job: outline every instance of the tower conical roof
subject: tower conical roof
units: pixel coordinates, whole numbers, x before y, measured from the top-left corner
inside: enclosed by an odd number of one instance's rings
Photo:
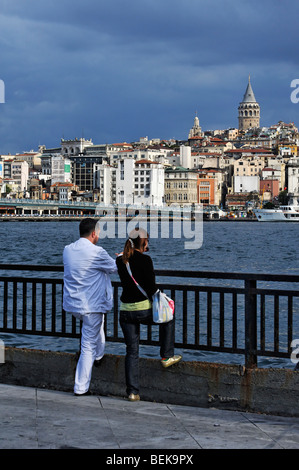
[[[250,102],[256,102],[256,100],[251,86],[250,79],[250,75],[249,78],[247,88],[244,95],[242,103]]]

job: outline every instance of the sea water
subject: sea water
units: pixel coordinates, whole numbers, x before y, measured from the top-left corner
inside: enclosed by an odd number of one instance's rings
[[[169,238],[150,238],[149,247],[155,269],[206,271],[275,274],[299,274],[298,249],[299,223],[268,223],[229,221],[209,221],[202,224],[202,245],[195,249],[186,249],[184,238],[173,238],[170,233]],[[42,222],[10,221],[0,223],[0,243],[1,263],[18,264],[61,265],[64,246],[75,241],[79,236],[79,222]],[[73,352],[78,350],[78,340],[24,335],[0,334],[0,338],[4,341],[6,345]],[[186,360],[211,360],[219,362],[241,363],[244,359],[232,354],[211,353],[204,351],[186,351],[181,351]],[[106,238],[99,239],[99,243],[113,257],[123,249],[125,238]],[[295,367],[290,361],[273,358],[259,358],[259,366]],[[125,354],[125,344],[111,343],[107,342],[106,353]],[[145,346],[141,348],[141,355],[148,357],[157,357],[157,348]],[[62,277],[62,273],[45,272],[37,275],[48,277]],[[0,274],[13,275],[22,274],[17,272],[8,271]],[[190,284],[201,281],[193,279],[183,280]],[[231,284],[236,281],[224,280],[224,284]],[[118,279],[116,274],[113,279]]]

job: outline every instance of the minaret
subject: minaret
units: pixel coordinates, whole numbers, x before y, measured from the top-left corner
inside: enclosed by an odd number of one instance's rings
[[[248,83],[243,99],[238,108],[239,114],[238,118],[239,120],[239,131],[245,131],[250,128],[259,127],[260,125],[260,107],[255,98],[252,88],[250,80],[250,76],[249,75]]]

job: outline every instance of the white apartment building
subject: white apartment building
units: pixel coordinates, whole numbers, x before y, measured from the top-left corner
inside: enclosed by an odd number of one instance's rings
[[[117,166],[111,166],[107,164],[95,164],[94,171],[94,189],[100,189],[99,201],[103,203],[108,204],[126,204],[131,205],[135,204],[142,205],[162,205],[164,200],[164,167],[159,163],[144,159],[136,161],[132,158],[125,158],[117,162]]]
[[[242,193],[259,192],[260,184],[260,180],[259,176],[247,176],[235,175],[234,178],[234,192],[237,193]]]
[[[233,163],[234,169],[234,175],[237,176],[258,176],[262,173],[261,172],[265,165],[263,160],[259,159],[260,158],[254,159],[252,159],[240,158]]]
[[[158,162],[147,160],[139,160],[135,162],[134,179],[134,194],[133,203],[142,204],[155,205],[159,206],[163,205],[164,199],[164,166]]]
[[[51,183],[54,184],[60,182],[60,183],[64,183],[71,182],[71,166],[72,162],[67,158],[66,158],[61,155],[59,156],[52,156],[51,161]]]
[[[105,204],[116,204],[116,189],[115,185],[116,179],[116,167],[111,166],[106,163],[100,164],[96,163],[94,164],[93,179],[93,188],[99,190],[99,202]]]
[[[295,158],[290,159],[288,165],[287,164],[288,186],[288,193],[291,199],[290,202],[293,204],[298,205],[299,203],[299,158],[293,157]]]
[[[27,191],[27,184],[29,176],[29,166],[27,162],[23,161],[7,160],[2,163],[3,166],[2,171],[2,176],[3,178],[12,180],[15,183],[17,191]]]
[[[279,180],[277,181],[281,182],[281,170],[277,168],[275,168],[267,167],[263,169],[261,173],[261,179],[264,180]],[[280,185],[281,187],[281,184]]]
[[[160,149],[152,148],[135,148],[129,146],[121,149],[117,147],[116,148],[110,147],[107,148],[107,155],[109,156],[109,160],[110,164],[116,164],[119,160],[123,159],[131,158],[137,161],[140,160],[145,160],[156,161],[160,163],[168,163],[168,156],[173,152],[169,149],[165,149],[159,148]]]

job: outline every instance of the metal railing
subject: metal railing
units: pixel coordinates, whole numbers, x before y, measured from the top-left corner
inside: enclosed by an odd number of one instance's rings
[[[189,350],[210,351],[244,355],[244,361],[247,368],[257,367],[258,356],[290,358],[292,340],[299,337],[299,276],[190,271],[156,270],[156,275],[159,287],[170,295],[175,302],[176,347]],[[4,273],[0,278],[0,332],[6,333],[75,338],[80,338],[80,322],[62,309],[63,287],[63,266],[48,266],[0,264],[0,272]],[[123,343],[124,341],[118,319],[121,288],[119,280],[113,280],[114,296],[114,306],[111,312],[106,315],[105,332],[107,341]],[[158,328],[150,325],[144,327],[144,333],[141,337],[141,344],[159,346]],[[39,272],[44,276],[32,277],[32,272]],[[18,271],[16,276],[7,275],[12,271]],[[53,277],[43,277],[51,272]],[[167,280],[160,282],[161,277]]]

